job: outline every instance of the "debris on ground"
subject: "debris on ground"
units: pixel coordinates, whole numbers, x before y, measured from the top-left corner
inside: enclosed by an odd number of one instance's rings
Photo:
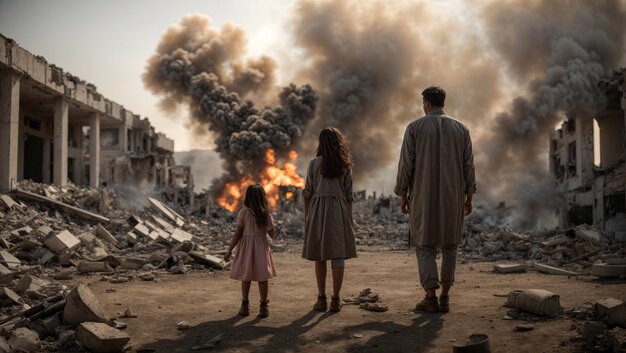
[[[359,308],[369,311],[378,312],[384,312],[388,310],[388,306],[381,302],[381,299],[378,293],[374,292],[369,288],[364,288],[366,289],[361,290],[358,296],[354,297],[347,297],[343,299],[344,304],[350,304],[359,305]]]

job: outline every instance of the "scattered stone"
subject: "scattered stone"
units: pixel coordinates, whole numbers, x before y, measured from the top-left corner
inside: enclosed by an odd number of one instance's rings
[[[60,271],[55,274],[53,278],[56,280],[68,280],[72,279],[75,272],[73,269],[61,269]]]
[[[375,303],[365,302],[360,304],[359,308],[364,309],[368,311],[379,312],[384,312],[388,310],[388,306],[386,304],[382,303]]]
[[[0,290],[0,302],[2,305],[2,307],[13,305],[24,305],[23,301],[19,295],[8,287],[1,287]]]
[[[177,323],[177,329],[180,330],[186,330],[190,328],[190,324],[186,321],[182,321]]]
[[[532,324],[519,324],[515,326],[514,331],[520,332],[524,332],[534,330],[534,325]]]
[[[155,276],[154,274],[150,273],[142,273],[144,274],[140,274],[139,277],[142,281],[154,281],[156,277]]]
[[[53,235],[44,240],[44,244],[51,250],[57,254],[60,254],[64,252],[73,250],[80,245],[81,241],[70,232],[65,230],[55,235]]]
[[[514,308],[535,314],[553,317],[560,313],[562,309],[560,305],[560,296],[546,290],[536,289],[531,289],[523,291],[519,290],[510,292],[508,296],[506,306],[510,308]]]
[[[573,276],[577,276],[578,274],[574,272],[562,269],[544,264],[538,263],[534,263],[534,267],[538,272],[555,275]]]
[[[137,318],[138,316],[134,314],[130,307],[129,307],[125,309],[124,313],[124,317],[129,318]]]
[[[21,261],[7,251],[5,250],[0,250],[0,263],[1,263],[10,269],[14,269],[18,268],[21,264]]]
[[[619,326],[626,329],[626,303],[620,300],[611,298],[606,299],[600,299],[594,304],[596,316],[595,318],[604,322],[610,327]]]
[[[104,322],[107,320],[107,316],[103,308],[97,298],[89,288],[83,284],[79,284],[77,287],[70,291],[66,298],[67,302],[64,309],[63,316],[64,323],[65,322],[72,325],[77,325],[84,322]]]
[[[20,280],[16,286],[15,289],[17,293],[22,294],[28,291],[39,291],[46,287],[50,285],[50,282],[30,275],[24,275]]]
[[[361,334],[356,333],[352,335],[354,336],[352,337],[357,338],[361,338],[364,336]]]
[[[81,261],[77,266],[77,270],[82,273],[107,272],[113,272],[113,269],[109,266],[110,265],[106,262]]]
[[[526,272],[528,268],[529,267],[525,264],[496,264],[498,265],[494,265],[494,272],[501,273],[513,273]]]
[[[114,276],[108,279],[109,282],[114,284],[125,283],[129,281],[129,277],[127,276]]]
[[[111,353],[122,352],[125,345],[129,342],[130,336],[126,333],[103,323],[97,322],[83,322],[78,327],[76,334],[81,343],[88,349],[96,353]]]
[[[39,336],[37,332],[24,327],[19,327],[21,328],[17,328],[11,332],[8,342],[11,348],[15,351],[20,350],[33,353],[40,352],[41,348],[41,344],[39,340]]]
[[[118,240],[114,237],[99,223],[98,222],[96,230],[98,236],[99,236],[114,246],[118,246]]]
[[[596,263],[592,265],[591,275],[599,277],[619,277],[626,274],[626,265],[612,265],[604,263]]]

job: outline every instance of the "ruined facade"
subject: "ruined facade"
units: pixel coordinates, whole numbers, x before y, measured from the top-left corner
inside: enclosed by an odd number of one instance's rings
[[[626,88],[623,83],[626,71],[622,70],[614,75],[609,81],[603,83],[607,100],[606,109],[597,113],[593,119],[587,117],[567,118],[560,127],[550,132],[550,170],[555,180],[558,192],[562,195],[561,204],[557,211],[560,227],[565,228],[585,223],[615,234],[618,239],[626,239],[626,175],[624,171],[626,151],[625,135],[626,113]],[[594,146],[599,149],[600,161],[594,160]],[[594,119],[599,130],[594,135]],[[595,137],[600,140],[595,142]]]
[[[0,35],[0,191],[11,189],[17,181],[25,179],[62,186],[69,181],[75,184],[96,187],[103,185],[132,185],[149,190],[153,188],[178,188],[178,180],[185,179],[182,188],[194,190],[189,167],[175,166],[173,157],[174,141],[163,134],[156,132],[149,120],[126,109],[121,105],[102,96],[93,85],[85,82],[23,49],[12,40]]]

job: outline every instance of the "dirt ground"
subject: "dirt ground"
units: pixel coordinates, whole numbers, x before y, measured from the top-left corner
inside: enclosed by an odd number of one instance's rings
[[[357,259],[347,261],[343,297],[356,294],[367,286],[380,293],[390,309],[383,313],[368,312],[351,305],[345,305],[340,313],[320,313],[311,310],[316,294],[313,266],[295,251],[275,254],[278,277],[270,281],[270,316],[266,319],[258,319],[258,292],[254,285],[251,294],[251,316],[243,318],[236,315],[240,302],[240,282],[229,279],[227,271],[210,273],[192,273],[184,275],[163,274],[158,282],[133,281],[116,285],[100,280],[99,276],[81,277],[81,281],[88,282],[110,315],[119,315],[129,306],[138,318],[121,319],[128,323],[127,332],[132,336],[130,352],[189,352],[193,346],[204,343],[222,332],[226,335],[213,351],[228,352],[451,352],[453,343],[475,333],[484,333],[490,336],[492,352],[571,352],[572,345],[560,346],[561,340],[577,335],[570,327],[572,320],[563,318],[537,322],[534,330],[529,332],[513,332],[514,326],[524,321],[503,320],[505,298],[495,296],[516,289],[542,288],[560,294],[562,306],[566,309],[603,297],[626,299],[626,281],[606,283],[535,273],[501,275],[490,273],[493,263],[460,263],[457,268],[457,284],[451,293],[451,312],[444,314],[417,314],[411,311],[423,294],[418,286],[415,255],[408,251],[362,252]],[[192,326],[187,330],[177,330],[176,322],[185,320]]]

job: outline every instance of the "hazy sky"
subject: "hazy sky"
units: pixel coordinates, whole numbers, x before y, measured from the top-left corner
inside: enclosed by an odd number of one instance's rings
[[[61,67],[72,74],[96,85],[99,92],[136,113],[149,118],[158,131],[162,131],[175,140],[175,150],[186,150],[194,147],[182,123],[183,119],[177,120],[166,117],[157,107],[157,98],[145,90],[141,78],[147,58],[153,53],[160,37],[168,26],[176,23],[186,14],[197,12],[209,16],[218,28],[228,21],[244,28],[248,34],[250,55],[256,56],[271,50],[272,56],[281,57],[279,35],[292,0],[266,0],[262,1],[246,0],[228,1],[206,0],[134,0],[130,1],[112,0],[103,1],[83,0],[22,0],[16,1],[0,0],[0,33],[15,40],[22,47],[34,54],[44,56],[48,62]]]

